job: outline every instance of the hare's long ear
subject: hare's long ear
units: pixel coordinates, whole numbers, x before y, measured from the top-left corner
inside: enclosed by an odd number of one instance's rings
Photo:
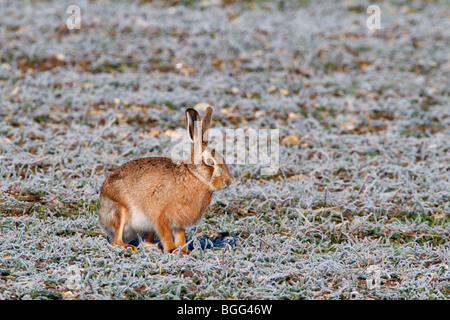
[[[211,123],[212,114],[213,110],[212,108],[208,106],[206,109],[205,114],[202,120],[202,129],[203,141],[208,141],[208,136],[207,131],[209,130]]]
[[[186,119],[187,123],[187,130],[192,143],[193,141],[194,143],[194,138],[196,133],[195,129],[195,125],[199,123],[199,116],[198,112],[194,109],[192,108],[188,108],[185,112]]]

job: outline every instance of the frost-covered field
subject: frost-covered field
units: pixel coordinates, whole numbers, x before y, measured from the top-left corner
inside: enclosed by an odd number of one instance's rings
[[[325,2],[281,1],[77,1],[81,9],[81,29],[67,30],[67,10],[72,1],[2,1],[0,8],[0,299],[226,299],[448,299],[450,292],[450,83],[450,7],[447,1],[347,1]],[[258,165],[229,165],[235,180],[234,188],[216,192],[201,222],[186,231],[196,250],[190,255],[163,254],[156,248],[143,247],[136,254],[110,245],[98,226],[98,191],[106,175],[116,166],[135,158],[170,154],[173,130],[184,127],[184,109],[201,102],[214,105],[213,128],[280,129],[280,172],[274,176],[263,176]],[[377,4],[381,9],[381,29],[373,32],[366,27],[368,5]],[[221,236],[223,245],[210,249],[200,245]]]

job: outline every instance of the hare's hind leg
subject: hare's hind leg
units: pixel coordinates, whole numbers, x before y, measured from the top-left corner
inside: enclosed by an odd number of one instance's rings
[[[123,240],[123,233],[124,227],[128,217],[129,216],[128,211],[124,206],[118,204],[117,209],[117,219],[115,227],[114,233],[111,240],[111,244],[116,245],[118,245],[126,248],[130,248],[133,250],[132,251],[136,252],[137,250],[136,246],[129,244],[124,243]]]

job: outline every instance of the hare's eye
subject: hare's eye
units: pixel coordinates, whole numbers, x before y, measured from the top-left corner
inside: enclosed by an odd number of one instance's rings
[[[206,160],[206,164],[211,165],[211,166],[214,165],[214,160],[211,158],[207,158]]]

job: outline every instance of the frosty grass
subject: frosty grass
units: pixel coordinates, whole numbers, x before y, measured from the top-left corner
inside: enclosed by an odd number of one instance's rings
[[[450,81],[450,8],[447,1],[381,1],[381,29],[370,31],[366,26],[368,2],[362,1],[163,1],[80,1],[81,29],[68,30],[66,26],[68,1],[0,1],[0,299],[362,299],[448,299],[450,291],[450,249],[449,244],[450,200]],[[201,102],[214,105],[213,126],[221,129],[280,128],[280,169],[277,175],[264,176],[259,165],[229,165],[235,182],[232,188],[216,192],[201,222],[186,231],[195,250],[192,255],[163,254],[159,249],[140,246],[137,254],[110,245],[98,225],[98,201],[100,184],[112,169],[129,160],[147,156],[168,156],[174,130],[184,127],[184,109]],[[219,246],[210,246],[220,237]]]

